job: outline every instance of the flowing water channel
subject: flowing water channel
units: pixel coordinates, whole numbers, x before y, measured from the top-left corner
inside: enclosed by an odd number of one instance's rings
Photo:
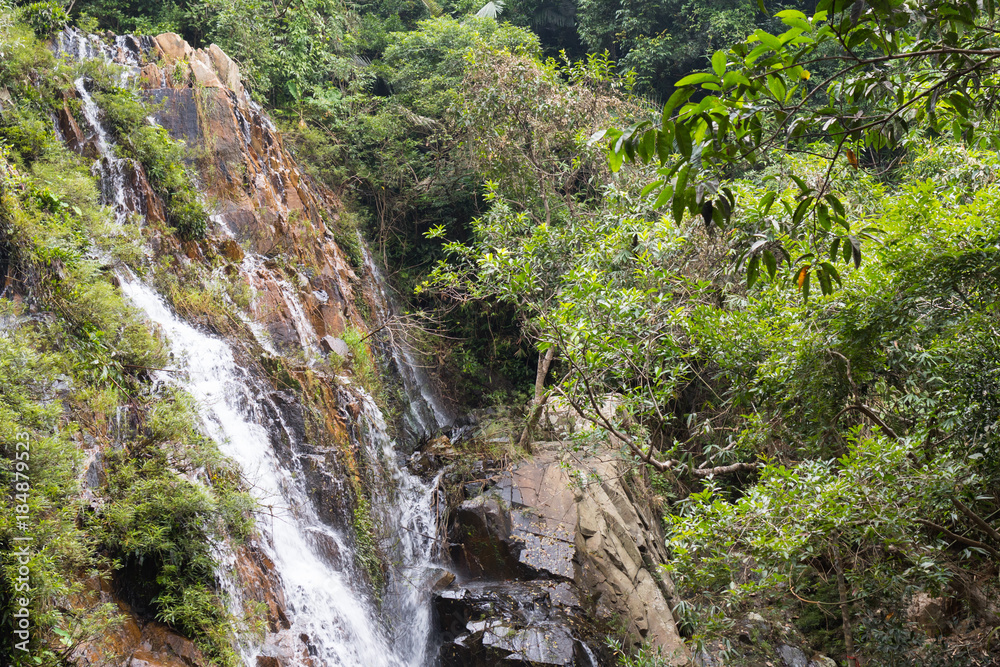
[[[258,517],[262,547],[272,561],[282,586],[290,628],[287,636],[306,637],[313,666],[420,667],[434,662],[428,580],[433,575],[437,520],[432,508],[437,488],[408,473],[387,431],[385,419],[374,400],[344,377],[342,391],[361,406],[350,427],[356,445],[364,449],[368,461],[376,462],[372,512],[383,552],[392,560],[381,604],[374,600],[352,551],[355,542],[347,531],[322,521],[306,492],[307,476],[300,466],[306,447],[282,419],[282,408],[274,403],[271,391],[251,370],[242,366],[229,343],[182,320],[154,289],[124,267],[117,272],[122,291],[169,342],[177,372],[158,372],[156,381],[184,389],[196,399],[206,434],[239,466],[263,512]],[[101,122],[101,113],[81,77],[75,83],[101,159],[97,162],[104,201],[122,224],[137,210],[138,193],[129,192],[125,171],[130,165],[115,155],[113,141]],[[443,427],[446,415],[413,361],[413,351],[392,344],[388,343],[424,432]],[[58,52],[76,58],[108,57],[107,48],[81,33],[66,31],[58,38]],[[304,353],[315,354],[315,338],[293,288],[281,290],[294,318]],[[242,638],[239,647],[246,665],[253,666],[276,645]],[[240,606],[239,583],[223,564],[218,573],[221,589],[229,593],[234,609]],[[392,316],[385,286],[379,283],[381,317]],[[220,562],[232,564],[234,556],[224,545],[217,545]],[[118,37],[118,49],[142,47],[135,39]],[[366,251],[371,278],[380,282],[381,275]],[[290,447],[291,455],[279,455],[279,447]]]

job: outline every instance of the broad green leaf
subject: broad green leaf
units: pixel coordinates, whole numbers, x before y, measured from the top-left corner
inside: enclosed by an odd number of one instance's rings
[[[727,58],[726,53],[721,50],[714,52],[712,59],[712,67],[717,77],[722,78],[726,72]]]
[[[644,198],[654,190],[662,185],[664,181],[661,179],[652,182],[647,185],[643,188],[641,192],[640,197]]]
[[[708,82],[719,84],[722,82],[718,77],[711,73],[702,72],[700,73],[695,73],[684,77],[674,84],[677,87],[691,86]]]
[[[747,285],[748,289],[753,287],[757,280],[759,272],[760,257],[759,255],[755,255],[750,258],[747,269]]]
[[[782,47],[782,44],[779,38],[761,29],[754,30],[753,36],[757,38],[761,43],[776,52],[781,51]]]
[[[678,122],[675,126],[675,139],[679,150],[682,156],[686,158],[690,158],[692,153],[692,140],[686,124]]]
[[[777,267],[777,262],[773,253],[769,250],[765,250],[763,253],[763,261],[771,279],[775,278]]]

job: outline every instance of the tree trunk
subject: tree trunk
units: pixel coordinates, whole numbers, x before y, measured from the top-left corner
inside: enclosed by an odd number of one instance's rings
[[[547,397],[544,386],[546,378],[555,354],[555,346],[548,348],[544,356],[540,355],[536,373],[535,392],[528,418],[518,443],[519,447],[523,448],[530,453],[532,433],[539,419]]]
[[[853,637],[848,591],[840,554],[839,537],[834,537],[831,541],[831,552],[836,573],[840,606],[842,617],[842,626],[848,663],[849,667],[854,667],[860,664],[855,654],[855,649]]]

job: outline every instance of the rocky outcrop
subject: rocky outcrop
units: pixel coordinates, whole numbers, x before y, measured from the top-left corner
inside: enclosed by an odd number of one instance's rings
[[[161,105],[155,119],[175,137],[197,150],[195,163],[206,195],[215,210],[209,232],[221,254],[239,267],[259,294],[254,306],[254,317],[266,327],[279,347],[310,345],[323,336],[339,336],[349,324],[364,326],[353,304],[358,278],[327,226],[337,222],[343,208],[332,192],[306,176],[285,148],[281,134],[243,88],[238,67],[216,44],[206,49],[193,49],[176,34],[166,33],[151,40],[159,61],[147,63],[141,70],[141,86],[154,103]],[[285,258],[284,266],[243,258],[245,249],[256,256]],[[300,302],[302,312],[296,312],[295,302]]]
[[[585,665],[599,649],[588,634],[606,632],[615,618],[627,620],[627,632],[634,642],[658,647],[670,664],[686,664],[689,658],[671,612],[673,591],[667,575],[657,566],[667,560],[658,521],[648,504],[632,490],[643,482],[622,483],[627,474],[622,462],[609,451],[581,457],[564,442],[536,443],[536,457],[494,477],[490,490],[461,503],[452,513],[449,534],[452,557],[460,577],[452,586],[438,594],[437,606],[447,638],[444,656],[458,656],[452,664],[464,664],[460,660],[503,660],[536,664]],[[532,643],[541,636],[550,642],[542,648]]]

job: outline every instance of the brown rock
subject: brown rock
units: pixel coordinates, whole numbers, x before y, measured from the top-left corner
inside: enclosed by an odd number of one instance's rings
[[[128,667],[189,667],[186,663],[178,658],[168,655],[161,655],[155,654],[150,651],[140,649],[134,653],[128,663]]]
[[[221,88],[222,84],[213,70],[199,59],[195,58],[190,61],[191,73],[196,83],[201,86],[208,88]]]
[[[278,658],[270,656],[258,656],[256,659],[256,667],[284,667],[281,663]]]
[[[219,252],[230,261],[236,263],[242,262],[244,258],[244,254],[243,250],[235,240],[231,239],[226,239],[219,244]]]
[[[165,74],[156,63],[149,63],[142,68],[140,75],[143,89],[151,89],[164,87],[165,81]]]
[[[208,49],[208,53],[220,80],[225,86],[238,94],[242,94],[243,90],[239,68],[233,60],[219,47],[213,43]]]
[[[154,41],[159,49],[165,60],[169,63],[190,59],[193,52],[189,44],[178,35],[174,33],[164,33],[155,37]]]
[[[78,124],[69,109],[65,102],[58,114],[58,120],[59,126],[68,147],[74,151],[81,151],[85,143],[85,138]]]
[[[201,250],[197,242],[192,240],[193,241],[185,241],[182,246],[185,254],[189,259],[196,261],[202,258]]]

